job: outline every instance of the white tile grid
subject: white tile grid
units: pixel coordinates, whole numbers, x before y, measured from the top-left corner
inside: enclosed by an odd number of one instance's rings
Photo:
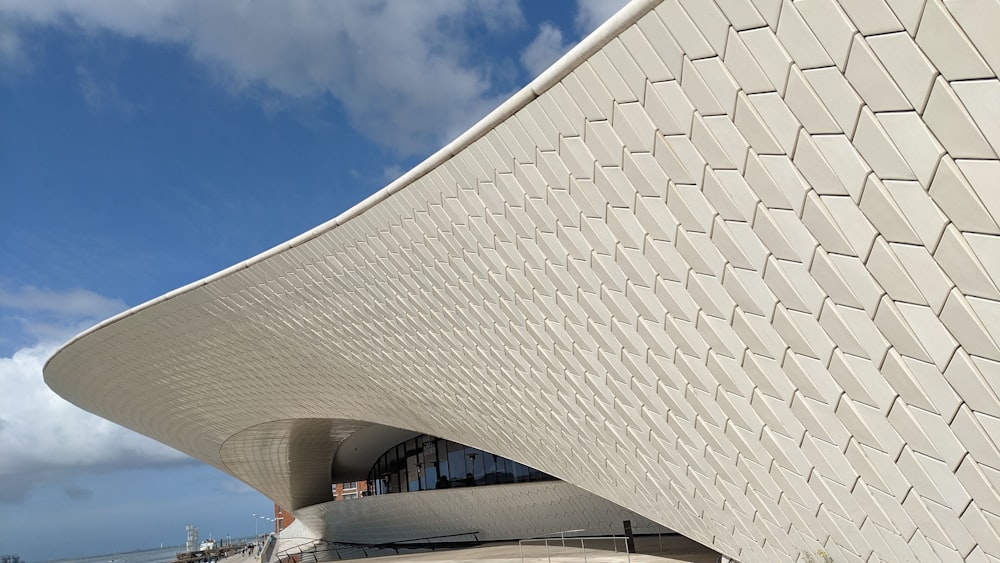
[[[554,533],[567,530],[584,528],[587,535],[622,535],[622,520],[630,520],[636,533],[669,533],[667,529],[644,517],[566,483],[548,482],[452,490],[366,498],[363,502],[331,502],[315,505],[296,512],[295,516],[310,529],[320,531],[322,536],[337,541],[363,543],[381,543],[448,534],[477,532],[480,540],[490,541],[531,537]]]
[[[172,300],[165,314],[135,317],[121,336],[67,349],[55,364],[95,366],[117,378],[128,403],[80,385],[79,402],[239,475],[276,499],[299,505],[266,440],[220,443],[263,417],[360,419],[427,431],[528,462],[744,561],[796,560],[823,549],[837,561],[1000,558],[996,539],[1000,534],[1000,350],[998,144],[996,42],[964,3],[928,0],[922,11],[907,3],[816,0],[700,3],[668,0],[550,90],[450,161],[348,224],[251,268]],[[239,410],[221,410],[195,395],[220,386]],[[298,395],[285,387],[260,395],[276,379],[305,390]],[[125,378],[139,364],[146,375],[140,385]]]

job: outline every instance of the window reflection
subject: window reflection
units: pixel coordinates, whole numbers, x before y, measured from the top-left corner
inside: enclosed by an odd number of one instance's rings
[[[367,494],[374,495],[413,491],[536,481],[555,480],[552,476],[524,465],[479,449],[427,435],[420,435],[391,448],[376,461],[369,473]]]

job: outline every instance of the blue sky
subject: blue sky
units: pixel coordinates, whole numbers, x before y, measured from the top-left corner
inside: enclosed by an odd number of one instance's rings
[[[0,553],[19,553],[28,562],[182,543],[185,523],[199,526],[202,536],[248,535],[255,529],[251,513],[270,513],[271,501],[227,475],[152,441],[86,413],[57,398],[42,382],[41,366],[58,345],[95,322],[257,254],[341,213],[445,144],[509,96],[618,8],[623,0],[568,0],[541,2],[434,0],[383,2],[262,2],[0,0]]]

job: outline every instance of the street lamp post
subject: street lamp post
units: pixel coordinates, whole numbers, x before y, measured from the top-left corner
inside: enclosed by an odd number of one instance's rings
[[[255,533],[254,537],[256,538],[258,535],[258,516],[255,512],[251,515],[254,519],[255,527]]]

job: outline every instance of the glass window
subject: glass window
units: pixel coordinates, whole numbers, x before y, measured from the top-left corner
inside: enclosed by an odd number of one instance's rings
[[[407,491],[412,492],[417,491],[421,489],[420,485],[419,476],[417,465],[417,460],[416,456],[406,458],[406,465],[407,475],[406,480],[408,484]]]
[[[504,467],[501,476],[501,483],[514,483],[514,462],[508,459],[504,459],[503,462]]]
[[[547,474],[485,451],[426,435],[422,435],[406,441],[388,450],[373,465],[368,475],[366,496],[370,495],[478,485],[487,485],[555,479]],[[346,482],[341,484],[341,498],[359,498],[358,482]]]
[[[437,468],[438,479],[436,482],[435,488],[448,488],[450,485],[450,480],[449,463],[446,458],[444,461],[439,461]],[[442,480],[449,482],[445,486],[441,486],[443,482]]]
[[[472,472],[475,484],[480,485],[485,484],[485,455],[480,449],[469,448],[467,454],[472,468]]]
[[[497,483],[496,466],[496,459],[494,455],[489,453],[484,452],[482,457],[483,457],[485,480],[485,484],[490,485]]]
[[[528,467],[524,465],[519,463],[514,463],[514,482],[526,482],[529,478],[529,474]]]
[[[465,449],[463,445],[452,443],[448,443],[448,454],[449,470],[451,471],[450,478],[453,486],[461,486],[464,482],[465,476],[467,472],[465,453]]]
[[[438,482],[438,469],[434,463],[428,463],[423,466],[422,485],[424,490],[431,490],[435,489]]]

